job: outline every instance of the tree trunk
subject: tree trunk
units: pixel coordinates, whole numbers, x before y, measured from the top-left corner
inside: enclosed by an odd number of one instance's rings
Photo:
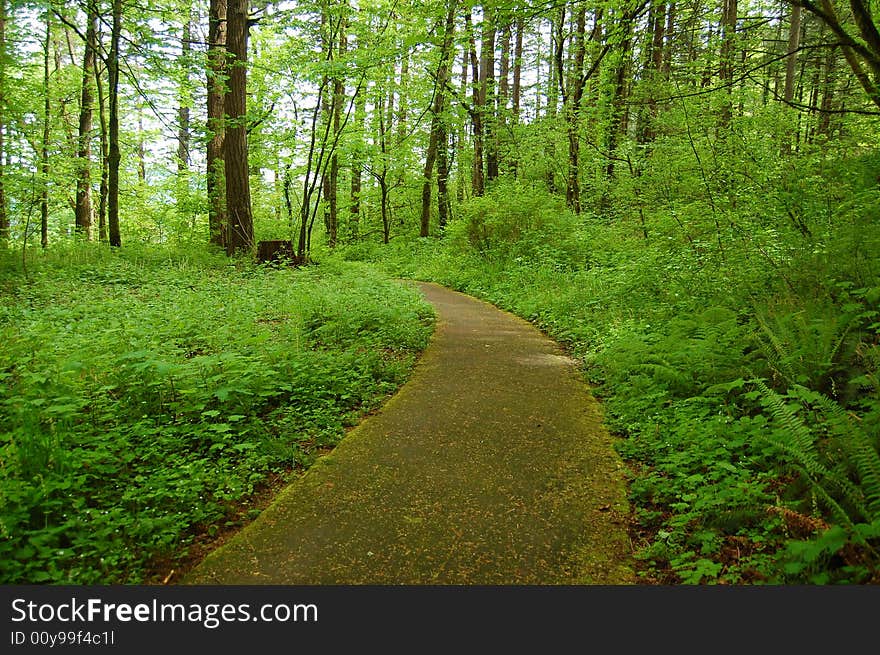
[[[75,232],[88,241],[91,237],[92,210],[91,195],[91,135],[93,124],[93,108],[94,100],[92,89],[94,82],[94,75],[98,13],[94,0],[90,0],[88,5],[85,49],[83,59],[79,122],[75,222]]]
[[[119,138],[119,113],[118,106],[119,96],[118,92],[119,82],[119,52],[122,23],[122,0],[113,0],[112,11],[111,43],[108,60],[109,134],[109,150],[108,163],[109,167],[108,192],[108,220],[109,242],[112,247],[121,247],[121,240],[119,218],[119,172],[121,157]]]
[[[178,111],[178,172],[184,176],[189,170],[190,160],[190,92],[188,88],[188,73],[189,69],[192,37],[192,7],[187,5],[182,31],[181,62],[187,72],[182,83],[179,94],[181,101]]]
[[[516,22],[515,41],[514,46],[511,97],[511,110],[512,120],[515,125],[519,123],[521,98],[522,59],[523,55],[524,23],[523,18],[518,18]],[[512,157],[511,166],[514,177],[518,174],[519,157],[518,153],[515,148]]]
[[[794,97],[796,78],[796,68],[798,56],[797,52],[800,42],[802,8],[798,5],[792,5],[786,64],[786,69],[783,97],[785,103],[791,103]],[[782,139],[782,155],[789,154],[791,150],[792,131],[790,122]]]
[[[333,81],[333,106],[332,110],[333,132],[333,150],[330,161],[329,182],[329,189],[327,200],[329,207],[329,218],[328,244],[331,249],[336,246],[338,238],[338,193],[339,163],[338,152],[335,146],[339,138],[341,127],[342,106],[345,100],[345,83],[343,77],[335,77]],[[347,41],[344,21],[340,21],[339,30],[338,51],[337,56],[343,55],[347,48]]]
[[[420,226],[420,237],[427,237],[430,233],[430,214],[432,177],[435,160],[441,147],[440,140],[446,140],[446,133],[443,114],[445,108],[446,86],[450,76],[449,71],[454,32],[454,23],[458,0],[450,0],[447,12],[437,72],[435,79],[433,101],[431,109],[432,115],[429,143],[423,171],[421,215]],[[442,147],[445,161],[445,142]],[[448,176],[448,170],[444,170],[444,176]],[[444,168],[448,165],[443,161]]]
[[[623,116],[626,109],[625,103],[626,99],[626,75],[628,63],[631,56],[632,39],[631,26],[629,21],[625,27],[620,56],[615,77],[614,95],[612,101],[611,118],[609,126],[607,145],[607,151],[610,156],[606,165],[605,178],[610,181],[615,175],[615,162],[614,157],[623,120]],[[602,204],[604,205],[607,199],[603,195]]]
[[[579,155],[580,133],[580,113],[584,84],[586,8],[582,5],[577,11],[575,22],[574,54],[572,68],[570,72],[567,93],[564,84],[561,88],[565,107],[568,142],[568,170],[566,188],[566,203],[576,214],[581,212],[580,189],[579,182],[580,178]],[[561,80],[563,73],[561,69],[559,73]]]
[[[489,184],[498,177],[498,152],[496,119],[495,40],[496,33],[495,22],[495,13],[491,6],[484,5],[481,36],[480,75],[480,93],[481,103],[478,110],[482,114],[483,128],[483,138],[485,146],[486,170],[486,180]]]
[[[41,245],[44,249],[48,247],[48,221],[49,199],[49,146],[51,117],[50,110],[50,73],[51,13],[46,12],[43,70],[43,87],[44,101],[43,128],[41,148],[41,199],[40,204],[41,226]]]
[[[477,57],[475,40],[470,11],[465,16],[466,27],[468,32],[469,53],[471,65],[472,109],[470,113],[472,122],[473,132],[472,190],[473,196],[478,197],[483,195],[485,186],[483,159],[484,131],[482,111],[483,104],[480,65]]]
[[[7,210],[7,203],[5,193],[5,143],[4,139],[6,116],[5,118],[6,102],[5,88],[6,84],[6,20],[7,4],[6,0],[0,0],[0,247],[5,246],[9,236],[9,222]]]
[[[458,153],[456,169],[457,170],[456,195],[458,202],[462,202],[465,198],[466,188],[468,184],[467,180],[473,176],[469,174],[465,155],[466,125],[466,121],[460,121],[457,133],[457,149]],[[464,44],[462,48],[461,70],[460,83],[460,95],[463,99],[467,97],[468,82],[468,73],[470,61],[470,49],[468,44]]]
[[[254,246],[253,220],[250,195],[246,115],[248,19],[248,0],[230,0],[228,4],[227,27],[227,48],[229,55],[229,87],[225,96],[226,130],[224,145],[225,175],[228,219],[227,254],[231,256],[237,252],[251,252]]]
[[[362,132],[364,127],[365,109],[365,96],[362,92],[355,97],[355,127],[357,131],[358,147],[352,158],[351,169],[350,198],[350,233],[353,238],[357,238],[359,234],[359,228],[361,208],[362,174],[363,163],[362,158],[363,139]]]
[[[94,60],[94,75],[98,101],[100,132],[101,174],[99,193],[98,224],[98,240],[103,243],[108,241],[107,222],[109,187],[109,150],[108,123],[105,97],[100,66],[100,58],[96,56]]]
[[[224,156],[224,112],[226,61],[226,36],[227,0],[211,0],[209,12],[208,52],[207,57],[207,124],[208,138],[206,152],[206,178],[208,202],[209,239],[211,244],[225,248],[226,244],[226,228],[227,222],[225,193]]]
[[[828,137],[831,135],[831,112],[833,108],[834,88],[834,75],[837,59],[837,52],[836,48],[829,48],[826,57],[824,65],[824,77],[822,94],[821,109],[817,130],[819,134]]]
[[[145,133],[143,119],[143,108],[139,106],[138,113],[138,132],[137,149],[138,171],[138,177],[140,185],[145,185],[147,177],[146,158]]]
[[[720,56],[720,72],[719,77],[721,85],[725,88],[725,96],[722,107],[720,119],[720,125],[723,129],[729,126],[732,114],[732,103],[731,99],[733,75],[737,17],[737,0],[722,0],[722,38]]]

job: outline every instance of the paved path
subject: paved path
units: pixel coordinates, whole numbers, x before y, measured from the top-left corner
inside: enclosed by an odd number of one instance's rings
[[[573,362],[533,326],[490,305],[433,284],[418,283],[438,313],[438,329],[408,383],[381,410],[350,432],[332,453],[320,459],[251,524],[209,556],[184,579],[184,584],[623,584],[633,582],[625,524],[626,503],[621,464],[602,425],[600,411]]]

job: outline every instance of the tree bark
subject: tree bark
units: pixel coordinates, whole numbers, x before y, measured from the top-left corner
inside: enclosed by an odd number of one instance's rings
[[[188,79],[181,84],[180,94],[181,101],[178,111],[178,172],[182,175],[189,171],[190,159],[190,92],[188,88]],[[181,49],[181,61],[186,70],[189,71],[192,36],[192,8],[188,5],[182,28]]]
[[[79,122],[76,196],[75,215],[75,232],[88,241],[91,237],[92,212],[91,193],[91,134],[93,126],[93,111],[94,97],[92,91],[94,76],[98,11],[94,0],[88,2],[85,48],[83,59]]]
[[[484,5],[481,35],[480,68],[481,103],[478,110],[482,114],[486,164],[486,182],[490,183],[498,177],[498,152],[496,111],[495,44],[496,31],[495,20],[495,10],[489,5]]]
[[[720,125],[723,129],[729,126],[732,115],[732,85],[734,69],[734,57],[738,6],[736,0],[721,0],[722,6],[722,37],[720,55],[720,70],[719,77],[721,84],[725,89],[725,97],[721,110]]]
[[[105,96],[100,65],[100,58],[96,56],[94,60],[94,75],[99,114],[100,134],[101,172],[99,192],[98,223],[98,240],[103,243],[108,241],[107,222],[109,187],[109,151],[108,122]]]
[[[228,221],[226,213],[224,162],[224,144],[225,84],[226,66],[227,0],[211,0],[209,11],[208,51],[207,56],[207,124],[208,138],[206,150],[206,177],[208,205],[209,240],[211,244],[225,248],[226,244],[226,226]]]
[[[112,10],[111,43],[108,59],[109,138],[109,153],[108,162],[109,168],[108,191],[108,220],[109,242],[111,247],[121,247],[121,239],[119,219],[119,172],[121,157],[119,138],[119,111],[118,107],[119,99],[118,89],[119,85],[119,52],[122,23],[122,0],[113,0]]]
[[[455,16],[457,9],[457,0],[450,0],[446,17],[438,67],[435,79],[433,100],[431,108],[432,117],[429,141],[423,172],[420,232],[420,237],[427,237],[430,233],[430,213],[432,177],[435,160],[441,147],[440,140],[447,140],[443,114],[445,108],[446,86],[449,80],[450,56],[452,49]],[[445,161],[445,142],[442,146]],[[444,176],[448,176],[448,170],[443,170]]]
[[[333,101],[332,105],[333,137],[334,146],[329,165],[329,187],[327,199],[329,212],[328,246],[333,249],[337,244],[339,223],[338,216],[338,196],[339,162],[338,152],[335,146],[339,138],[341,127],[342,107],[345,100],[345,83],[342,77],[338,76],[333,79]],[[347,48],[345,21],[340,19],[337,57],[343,55]]]
[[[224,144],[225,176],[228,219],[227,252],[230,256],[238,252],[251,252],[254,247],[253,221],[250,191],[246,121],[248,15],[248,0],[230,0],[228,4],[227,25],[227,48],[229,55],[229,87],[225,95],[226,129]]]
[[[359,234],[359,228],[361,208],[362,174],[363,163],[362,158],[363,137],[362,132],[364,127],[365,109],[365,96],[362,92],[355,97],[355,127],[357,131],[358,147],[352,158],[350,179],[350,230],[352,238],[357,238]]]
[[[6,95],[5,91],[6,83],[6,40],[7,4],[6,0],[0,0],[0,247],[5,246],[9,236],[9,220],[7,210],[7,204],[5,192],[5,151]]]
[[[568,168],[566,188],[566,203],[576,214],[581,212],[580,190],[579,181],[580,177],[579,156],[580,132],[580,111],[584,85],[583,74],[584,74],[586,10],[585,6],[581,6],[577,11],[575,18],[574,56],[567,91],[564,84],[560,87],[562,91],[567,129],[568,143]],[[560,70],[560,79],[564,73]]]
[[[511,98],[511,111],[512,121],[514,125],[519,123],[520,116],[521,94],[522,65],[524,32],[524,22],[521,17],[516,20],[513,60]],[[519,159],[519,154],[515,149],[512,155],[512,160],[510,164],[514,177],[518,175]]]
[[[476,46],[470,10],[465,16],[465,22],[468,35],[468,43],[471,66],[472,107],[470,114],[472,122],[473,132],[472,191],[473,196],[478,197],[484,195],[485,182],[483,152],[484,146],[484,128],[482,111],[483,103],[480,64],[476,52]]]
[[[43,68],[43,89],[44,99],[43,128],[41,148],[41,199],[40,204],[41,226],[41,245],[43,249],[48,248],[48,221],[49,199],[49,145],[51,120],[50,107],[50,71],[51,15],[48,11],[46,15]]]
[[[796,79],[797,53],[800,42],[802,8],[797,5],[792,5],[786,64],[786,71],[783,95],[783,98],[786,103],[791,103],[794,97]],[[783,154],[789,154],[791,150],[791,129],[787,129],[783,136],[782,151]]]

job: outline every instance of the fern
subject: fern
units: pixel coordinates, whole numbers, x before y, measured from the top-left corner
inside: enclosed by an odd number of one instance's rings
[[[843,447],[856,469],[864,498],[866,509],[865,517],[868,523],[880,520],[880,455],[863,429],[841,405],[821,394],[813,394],[816,405],[824,414],[836,440]]]
[[[788,363],[790,356],[788,348],[777,336],[760,316],[756,315],[755,318],[766,340],[757,331],[753,335],[760,346],[772,370],[791,385],[795,382],[796,375],[794,370]]]
[[[812,432],[802,417],[788,404],[782,396],[768,387],[762,379],[752,381],[761,394],[761,401],[780,425],[779,436],[769,435],[765,438],[793,459],[792,464],[797,468],[830,510],[836,521],[850,527],[856,522],[827,487],[835,487],[844,498],[846,502],[863,514],[865,511],[861,491],[844,474],[829,469],[821,459]]]

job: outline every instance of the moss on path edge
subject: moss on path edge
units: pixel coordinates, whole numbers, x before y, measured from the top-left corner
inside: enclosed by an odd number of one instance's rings
[[[625,584],[635,583],[627,527],[628,510],[622,463],[612,447],[612,438],[602,424],[601,408],[590,393],[575,363],[532,325],[489,304],[433,284],[419,282],[419,287],[438,312],[437,330],[408,383],[376,414],[369,417],[292,484],[254,521],[195,567],[182,581],[186,584]]]

